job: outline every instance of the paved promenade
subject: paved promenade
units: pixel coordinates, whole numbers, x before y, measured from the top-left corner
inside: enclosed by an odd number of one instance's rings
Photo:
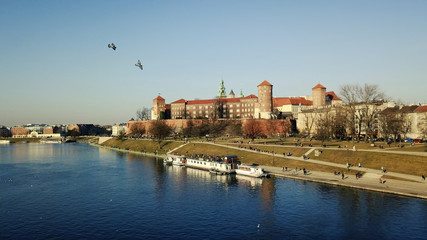
[[[388,172],[385,174],[379,169],[373,169],[361,167],[352,167],[349,169],[354,171],[352,175],[345,175],[343,180],[341,175],[335,175],[334,173],[310,171],[304,176],[302,169],[295,170],[295,166],[292,168],[288,167],[288,172],[279,167],[261,166],[272,175],[279,177],[283,177],[307,181],[319,182],[324,183],[342,186],[382,192],[420,198],[427,199],[427,181],[422,180],[421,176],[412,175],[393,172]],[[277,158],[285,158],[300,161],[326,165],[341,168],[347,168],[346,164],[340,164],[310,159],[304,159],[301,157],[289,157],[278,154],[273,155]],[[230,148],[245,151],[253,152],[253,150],[246,149],[233,146],[214,143],[208,143]],[[386,183],[380,183],[380,178],[383,178],[383,175],[397,177],[406,180],[384,179]],[[404,152],[390,151],[390,153],[412,155],[412,152]],[[361,178],[356,179],[355,173],[359,171],[365,173]],[[307,148],[306,155],[315,150],[317,148]],[[260,154],[264,154],[272,156],[272,153],[264,152],[257,152]],[[427,153],[418,153],[415,155],[427,156]],[[385,152],[384,150],[366,150],[371,151]],[[365,150],[357,150],[361,152]]]

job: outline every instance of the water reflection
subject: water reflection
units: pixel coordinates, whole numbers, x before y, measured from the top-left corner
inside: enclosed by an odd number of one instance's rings
[[[427,201],[328,185],[278,178],[259,179],[236,175],[212,175],[207,171],[175,166],[165,166],[161,159],[97,148],[85,144],[41,145],[32,145],[0,147],[0,206],[5,207],[0,209],[0,239],[24,239],[31,235],[34,239],[48,239],[54,236],[65,235],[72,239],[94,239],[101,238],[124,239],[135,237],[143,239],[165,238],[196,239],[392,239],[424,239],[427,233]],[[52,153],[56,162],[50,164]],[[256,224],[261,224],[259,232]],[[31,158],[33,153],[38,158]],[[42,164],[45,159],[48,163]]]

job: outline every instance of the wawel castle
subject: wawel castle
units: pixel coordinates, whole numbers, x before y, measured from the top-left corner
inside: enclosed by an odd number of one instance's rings
[[[215,99],[191,100],[180,99],[166,105],[166,100],[160,96],[156,97],[153,101],[152,115],[152,119],[247,119],[263,119],[288,118],[297,119],[298,111],[305,108],[309,108],[326,106],[328,104],[339,105],[343,102],[336,96],[334,92],[326,92],[326,88],[319,84],[312,89],[313,96],[297,97],[273,97],[273,85],[266,80],[257,85],[258,97],[254,95],[243,96],[242,92],[236,97],[232,89],[227,97],[223,80],[221,80],[217,96]]]
[[[259,119],[265,121],[272,119],[287,119],[292,122],[293,129],[304,135],[316,135],[319,128],[318,124],[322,124],[323,119],[327,119],[328,116],[337,116],[341,113],[352,108],[356,118],[353,127],[346,126],[345,132],[350,133],[350,128],[356,129],[356,134],[368,135],[380,137],[385,131],[387,123],[383,122],[386,116],[391,114],[398,115],[404,122],[404,128],[399,135],[403,138],[427,138],[427,106],[414,105],[410,106],[398,106],[394,102],[380,101],[365,103],[357,103],[352,106],[343,104],[341,99],[332,91],[327,92],[325,87],[320,84],[312,87],[312,95],[297,97],[273,97],[273,85],[265,80],[257,86],[258,96],[252,95],[245,96],[241,93],[236,97],[233,90],[226,94],[223,80],[221,80],[216,98],[212,99],[193,100],[179,99],[169,103],[159,95],[153,101],[153,106],[151,110],[151,116],[152,120],[167,119],[169,124],[178,128],[191,119],[229,119],[242,120],[242,125],[248,119]],[[367,117],[363,115],[369,115],[373,118],[370,122],[366,122]],[[128,127],[136,122],[129,122]]]

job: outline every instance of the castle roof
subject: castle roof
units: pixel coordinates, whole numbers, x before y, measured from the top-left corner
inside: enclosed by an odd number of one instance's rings
[[[266,80],[264,80],[260,85],[259,83],[258,87],[261,86],[272,86],[272,84],[271,84]]]
[[[171,104],[178,103],[184,103],[187,101],[184,99],[180,99],[176,101],[171,103]]]
[[[256,98],[258,97],[252,94],[250,95],[249,95],[245,97],[242,98],[248,99],[249,97],[249,99],[252,98]]]
[[[419,106],[419,107],[415,109],[415,112],[426,112],[427,110],[427,105],[422,105],[424,106]]]
[[[314,87],[311,89],[318,89],[316,88],[326,89],[326,87],[325,87],[319,83],[320,84],[318,84]]]
[[[158,96],[153,100],[166,100],[163,98],[159,95],[160,96]]]
[[[313,102],[304,98],[305,97],[284,97],[280,98],[273,98],[273,106],[275,107],[279,107],[285,105],[313,105]]]
[[[326,92],[326,96],[329,96],[327,95],[331,96],[331,100],[336,101],[341,101],[341,99],[332,91],[328,92]]]
[[[187,105],[206,104],[211,104],[216,101],[218,101],[224,103],[240,102],[243,99],[249,99],[258,98],[254,95],[252,94],[250,95],[245,97],[233,98],[219,98],[211,99],[193,100],[188,100],[180,99],[172,103],[186,103]]]

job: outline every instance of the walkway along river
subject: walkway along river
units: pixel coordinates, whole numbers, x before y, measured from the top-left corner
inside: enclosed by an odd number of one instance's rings
[[[392,172],[386,172],[387,176],[392,176],[407,180],[387,179],[384,184],[380,183],[379,180],[384,174],[381,170],[365,168],[363,167],[351,167],[356,171],[360,171],[365,173],[363,177],[356,179],[355,175],[351,175],[345,176],[343,180],[340,175],[334,175],[334,173],[311,171],[308,174],[304,175],[302,169],[298,171],[291,167],[285,172],[283,168],[268,166],[260,166],[272,174],[272,175],[300,180],[317,182],[355,188],[392,194],[396,194],[411,197],[427,199],[427,182],[422,180],[420,176],[411,175]],[[300,161],[326,165],[341,168],[346,168],[347,166],[340,164],[316,160],[310,159],[304,159],[300,157],[285,156],[266,152],[259,152],[259,154],[263,154],[273,156],[273,154],[276,159],[287,158]],[[254,152],[251,150],[228,145],[209,142],[198,142],[204,144],[210,144],[243,151]],[[307,153],[304,155],[308,156],[310,152],[315,150],[317,148],[307,148]],[[113,148],[116,150],[137,153],[141,153],[135,151]],[[427,156],[427,153],[409,153],[407,154],[413,154],[423,156]],[[179,147],[170,151],[170,153],[184,146],[183,144]],[[147,153],[152,156],[157,156],[151,153]],[[365,150],[369,152],[373,150]]]

